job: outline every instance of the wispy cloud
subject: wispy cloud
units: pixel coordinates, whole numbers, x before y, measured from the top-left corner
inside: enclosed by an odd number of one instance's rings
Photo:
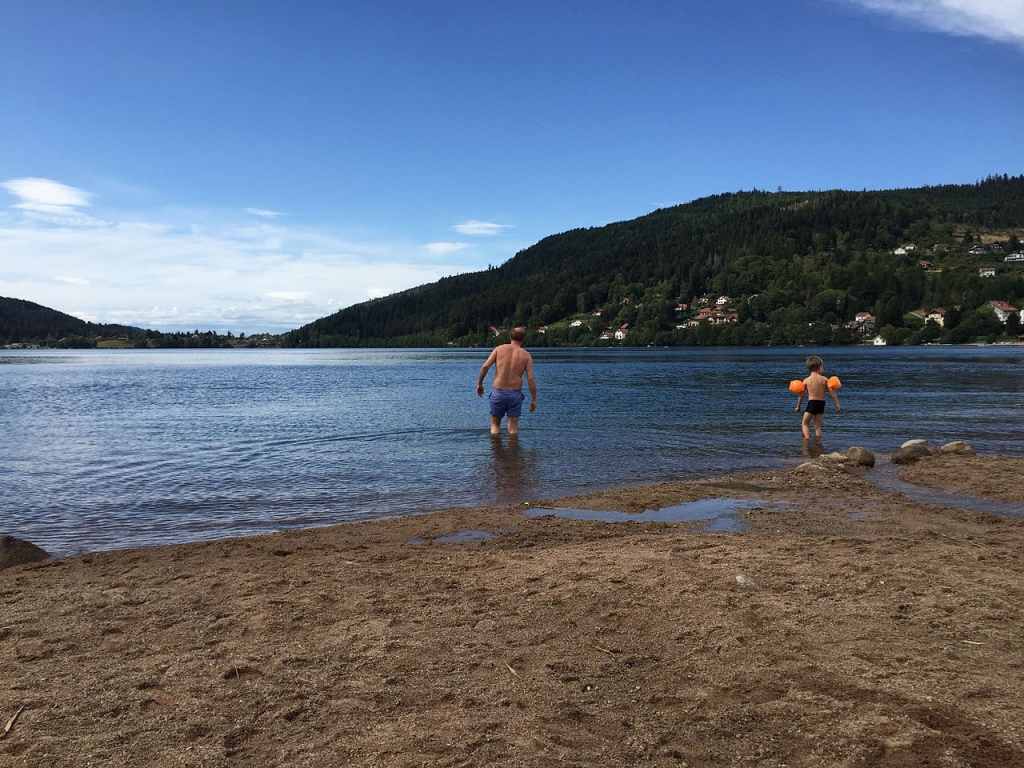
[[[915,25],[953,35],[979,37],[1009,43],[1024,49],[1024,0],[832,0],[862,7],[870,11],[895,16]]]
[[[245,211],[250,214],[253,215],[266,218],[276,218],[284,215],[283,213],[266,209],[254,208],[246,208]]]
[[[268,293],[266,297],[293,302],[298,302],[307,300],[311,297],[308,291],[294,291],[290,292],[274,291]]]
[[[114,322],[164,330],[209,329],[239,332],[284,332],[326,315],[342,307],[437,280],[475,267],[424,258],[424,245],[415,242],[351,240],[314,228],[283,225],[270,217],[255,223],[219,219],[209,211],[120,216],[106,221],[75,212],[90,203],[91,193],[44,179],[17,179],[0,183],[16,200],[0,211],[0,295],[26,299],[97,322]],[[442,256],[458,248],[440,248],[433,253]]]
[[[0,184],[9,193],[21,200],[12,207],[28,211],[57,214],[74,214],[77,208],[88,206],[92,195],[80,189],[47,179],[29,177],[10,180]]]
[[[469,247],[469,243],[453,242],[435,242],[426,244],[424,247],[429,253],[436,255],[442,255],[462,250]]]
[[[460,234],[478,236],[491,236],[500,234],[505,229],[511,228],[511,225],[500,224],[475,220],[468,221],[455,225],[451,228]]]

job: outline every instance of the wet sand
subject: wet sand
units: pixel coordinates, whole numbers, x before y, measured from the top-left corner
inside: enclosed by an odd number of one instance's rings
[[[755,500],[756,505],[738,512],[743,532],[710,534],[694,523],[606,523],[524,515],[522,506],[467,509],[216,542],[93,554],[0,571],[0,730],[21,709],[0,747],[0,766],[844,766],[1024,766],[1024,521],[909,501],[835,467],[815,467],[687,483],[673,483],[565,499],[537,499],[530,505],[640,511],[707,497]],[[1010,502],[1024,502],[1024,459],[937,457],[912,466],[904,478]],[[487,531],[493,538],[445,543],[436,539],[468,531]]]

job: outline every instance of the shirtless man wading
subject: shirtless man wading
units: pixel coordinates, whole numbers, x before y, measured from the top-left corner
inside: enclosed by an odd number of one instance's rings
[[[524,401],[522,389],[522,377],[525,372],[531,396],[530,412],[535,412],[537,404],[537,391],[533,371],[532,357],[523,347],[526,331],[522,328],[515,328],[511,333],[511,343],[500,345],[493,350],[481,368],[477,385],[477,394],[482,398],[484,391],[484,379],[490,367],[495,364],[495,374],[492,391],[489,397],[491,422],[490,431],[492,435],[499,435],[502,417],[508,417],[507,427],[509,435],[516,435]]]

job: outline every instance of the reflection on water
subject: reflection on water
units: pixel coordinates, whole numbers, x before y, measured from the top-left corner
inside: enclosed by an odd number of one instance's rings
[[[819,457],[826,452],[820,437],[815,437],[813,438],[804,438],[803,441],[802,455],[812,459]]]
[[[731,498],[708,498],[639,513],[627,513],[619,511],[603,511],[572,508],[532,507],[524,510],[524,514],[532,517],[553,516],[572,519],[611,522],[701,522],[705,524],[698,529],[707,532],[732,532],[744,530],[744,525],[738,516],[739,510],[784,506],[790,502],[776,502]]]
[[[536,446],[524,450],[517,435],[490,435],[491,466],[494,485],[499,503],[514,503],[520,501],[525,493],[535,486],[535,479],[538,460]]]

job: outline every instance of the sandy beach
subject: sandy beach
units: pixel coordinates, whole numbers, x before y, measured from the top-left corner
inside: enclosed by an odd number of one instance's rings
[[[0,570],[0,731],[0,765],[9,766],[781,766],[936,766],[990,768],[1024,767],[1024,521],[909,501],[838,467],[818,466],[532,502],[534,506],[640,511],[698,499],[735,498],[757,501],[741,513],[743,532],[708,534],[692,523],[609,523],[526,516],[522,506],[447,510],[423,515],[206,543],[93,554]],[[1024,506],[1024,459],[939,456],[912,465],[903,479]],[[494,534],[469,541],[437,541],[466,530]]]

